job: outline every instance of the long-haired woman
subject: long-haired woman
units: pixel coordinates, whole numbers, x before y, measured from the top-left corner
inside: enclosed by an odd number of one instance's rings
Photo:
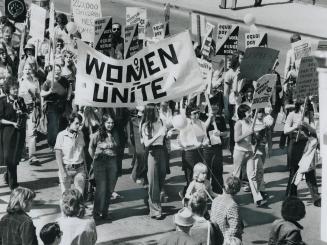
[[[103,219],[108,219],[108,213],[110,198],[115,186],[115,184],[117,173],[117,151],[118,137],[117,133],[114,129],[114,120],[113,116],[109,114],[103,115],[101,126],[96,133],[91,136],[89,147],[89,153],[94,160],[93,162],[94,174],[96,186],[94,206],[93,215],[95,219],[99,219],[102,216]]]
[[[1,218],[0,223],[0,244],[26,244],[37,245],[38,243],[36,234],[35,227],[31,218],[27,213],[31,210],[32,202],[36,195],[35,192],[27,188],[22,187],[18,187],[12,191],[9,202],[7,208],[7,213]]]
[[[143,142],[148,151],[148,155],[147,159],[148,163],[148,169],[147,176],[149,184],[148,189],[149,201],[150,217],[156,219],[160,219],[162,216],[162,210],[160,200],[160,195],[164,182],[166,175],[166,166],[167,156],[166,151],[164,147],[164,139],[167,133],[167,128],[163,124],[159,117],[159,112],[154,104],[150,104],[145,107],[143,120],[141,126],[141,131]]]

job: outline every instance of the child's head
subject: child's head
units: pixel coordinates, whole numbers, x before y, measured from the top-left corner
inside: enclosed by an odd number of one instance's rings
[[[235,237],[228,237],[224,239],[224,241],[223,245],[242,245],[242,242],[239,238]]]
[[[44,225],[41,230],[40,233],[40,237],[42,241],[45,245],[59,244],[61,240],[62,232],[60,229],[59,225],[56,223],[49,223],[45,225]]]
[[[194,166],[193,171],[193,179],[197,181],[202,182],[207,178],[207,174],[208,170],[206,165],[202,163],[198,163]]]
[[[292,222],[301,220],[305,216],[306,212],[304,203],[298,198],[293,196],[291,197],[289,197],[284,200],[282,205],[281,214],[284,219],[288,221],[292,221]]]

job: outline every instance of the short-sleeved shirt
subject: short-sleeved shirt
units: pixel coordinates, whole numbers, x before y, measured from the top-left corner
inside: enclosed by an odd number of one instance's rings
[[[100,139],[100,135],[99,131],[91,135],[90,140],[90,144],[93,149],[95,149],[95,153],[94,158],[96,158],[98,156],[103,154],[109,156],[116,156],[117,154],[117,143],[114,136],[110,133],[108,133],[108,135],[104,141],[101,141]],[[108,146],[112,144],[113,145],[112,147]]]
[[[84,159],[83,158],[83,152],[85,144],[84,140],[83,133],[79,131],[76,136],[70,132],[66,129],[62,131],[57,135],[56,143],[54,149],[57,150],[61,150],[63,155],[63,163],[68,165],[69,164],[79,164],[83,163]]]
[[[65,97],[67,94],[69,86],[69,83],[67,79],[63,77],[61,77],[58,81],[54,81],[53,84],[53,88],[52,86],[53,93],[45,97],[45,100],[50,101],[54,101],[58,99],[58,97]],[[42,86],[42,90],[47,91],[49,91],[51,87],[51,83],[53,83],[49,80],[46,80]]]
[[[40,88],[39,83],[36,78],[32,78],[32,80],[29,80],[25,78],[23,78],[20,80],[19,89],[19,96],[23,98],[25,103],[26,104],[30,104],[34,101],[33,100],[31,93],[32,93],[34,97],[36,94],[40,94]]]

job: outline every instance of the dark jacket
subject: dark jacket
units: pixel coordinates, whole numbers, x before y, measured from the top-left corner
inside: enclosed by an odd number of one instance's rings
[[[31,218],[24,212],[19,212],[11,214],[8,213],[1,218],[0,223],[0,245],[37,245],[38,243],[35,230],[35,226],[34,226]]]
[[[272,229],[270,235],[268,245],[303,245],[305,244],[302,240],[301,234],[302,226],[296,222],[293,222],[287,221],[283,219],[279,219],[279,220],[274,221]]]

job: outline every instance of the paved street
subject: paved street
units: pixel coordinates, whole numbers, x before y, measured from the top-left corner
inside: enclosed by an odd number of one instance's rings
[[[179,152],[172,152],[170,164],[172,174],[168,175],[165,187],[169,197],[168,202],[163,205],[166,218],[160,221],[152,220],[148,217],[148,210],[144,204],[145,190],[131,180],[130,175],[131,159],[127,157],[123,163],[124,173],[118,182],[118,192],[124,197],[111,204],[110,209],[113,219],[111,223],[97,223],[98,244],[154,244],[165,233],[174,229],[172,217],[182,206],[178,193],[184,185],[184,175],[181,169],[181,160]],[[267,191],[271,198],[267,207],[257,208],[252,202],[252,198],[250,193],[241,192],[237,198],[241,207],[241,211],[245,226],[243,238],[244,244],[266,244],[268,237],[271,223],[280,216],[281,203],[284,197],[288,175],[286,168],[286,158],[285,151],[278,149],[279,136],[275,135],[274,139],[273,156],[265,162],[265,179]],[[18,178],[21,186],[32,188],[38,193],[31,214],[38,233],[40,229],[45,223],[52,222],[60,216],[60,209],[59,205],[60,195],[57,173],[58,169],[54,157],[47,147],[46,140],[38,143],[38,157],[41,161],[41,166],[31,166],[22,161],[18,169]],[[307,244],[318,245],[327,244],[319,241],[320,233],[320,209],[313,206],[306,184],[302,182],[299,188],[299,197],[305,202],[307,215],[300,223],[305,227],[302,233],[304,240]],[[152,25],[162,20],[162,7],[148,2],[118,0],[116,1],[102,1],[104,16],[109,15],[113,16],[115,22],[125,23],[125,6],[141,6],[148,7],[148,15]],[[269,47],[280,50],[279,60],[280,65],[278,70],[283,73],[286,51],[289,47],[289,38],[292,33],[274,30],[261,26],[260,31],[269,33]],[[172,9],[171,24],[171,32],[176,33],[190,27],[188,13],[182,10]],[[9,188],[4,186],[1,177],[0,182],[0,217],[5,213],[10,192]],[[232,170],[231,160],[229,151],[224,150],[224,177],[229,176]],[[69,1],[63,0],[56,0],[56,9],[67,12],[69,8]],[[248,31],[248,27],[240,22],[240,48],[244,50],[244,33]],[[229,20],[212,16],[207,19],[214,24],[231,22]],[[317,166],[318,183],[321,183],[321,166]],[[233,13],[233,16],[244,12],[239,11],[251,11],[251,8],[244,8]],[[282,130],[281,118],[279,117],[276,131]],[[288,4],[283,4],[271,5],[279,10]],[[88,216],[92,209],[92,204],[88,203]],[[189,7],[196,1],[184,0],[189,2]],[[227,15],[233,11],[224,10]],[[162,0],[152,0],[163,3]],[[311,39],[316,42],[318,38]],[[201,0],[200,2],[213,0]],[[176,4],[180,1],[174,0]],[[248,0],[244,3],[249,4]]]

